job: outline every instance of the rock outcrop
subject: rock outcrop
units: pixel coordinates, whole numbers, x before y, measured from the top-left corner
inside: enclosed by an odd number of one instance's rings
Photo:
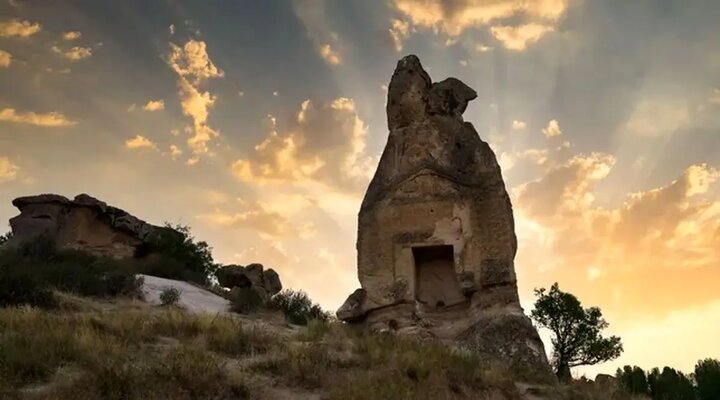
[[[337,312],[338,318],[350,322],[366,324],[374,329],[418,333],[473,349],[493,362],[507,362],[516,370],[522,369],[528,381],[542,382],[553,379],[539,335],[519,305],[514,262],[517,247],[512,208],[495,155],[487,143],[480,139],[472,124],[464,121],[462,115],[470,101],[477,97],[476,92],[459,80],[452,78],[433,84],[417,57],[411,55],[400,60],[390,82],[387,103],[388,140],[375,174],[368,188],[359,213],[358,236],[358,275],[362,288],[354,292]]]
[[[224,287],[233,290],[239,289],[246,290],[253,290],[265,301],[282,290],[282,284],[278,274],[272,269],[264,270],[264,266],[260,264],[254,263],[246,266],[234,265],[228,265],[218,269],[216,275],[219,284]]]
[[[168,235],[181,235],[173,229],[151,225],[120,209],[85,194],[78,195],[72,200],[56,194],[44,194],[35,196],[19,197],[11,203],[20,210],[20,214],[9,221],[13,235],[7,246],[13,246],[45,236],[49,238],[58,249],[70,249],[79,250],[99,256],[121,259],[148,256],[152,251],[153,245]]]

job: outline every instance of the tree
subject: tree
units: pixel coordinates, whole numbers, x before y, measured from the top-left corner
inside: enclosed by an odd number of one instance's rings
[[[552,333],[553,357],[553,365],[556,374],[560,380],[567,381],[571,379],[570,368],[583,365],[592,365],[615,359],[622,353],[623,349],[620,338],[616,336],[605,338],[601,336],[601,331],[609,326],[602,316],[600,308],[594,307],[584,309],[577,297],[572,294],[560,291],[558,283],[554,283],[549,291],[543,288],[534,290],[537,297],[534,309],[531,314],[532,318],[542,327],[549,329]]]
[[[697,386],[698,398],[700,400],[715,400],[720,399],[720,361],[715,359],[705,359],[698,362],[695,367],[695,378]]]
[[[644,370],[636,366],[632,367],[627,365],[622,368],[617,370],[616,377],[623,388],[630,393],[635,394],[648,394],[649,390],[647,378]]]
[[[695,390],[690,380],[682,373],[668,367],[664,367],[661,373],[657,367],[653,369],[648,376],[651,399],[655,400],[695,400]]]

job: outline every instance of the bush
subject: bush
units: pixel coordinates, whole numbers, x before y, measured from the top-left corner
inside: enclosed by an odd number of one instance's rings
[[[140,296],[140,288],[143,282],[132,272],[115,260],[99,258],[88,254],[76,251],[56,251],[48,238],[41,237],[34,241],[26,243],[14,249],[7,249],[0,254],[0,306],[11,306],[26,304],[41,307],[48,307],[54,304],[51,291],[55,289],[86,296],[103,297],[127,296],[134,297]]]
[[[197,241],[192,235],[188,226],[166,223],[164,233],[158,235],[147,248],[142,249],[141,253],[158,253],[137,265],[135,270],[140,273],[171,279],[190,281],[203,285],[208,285],[218,266],[214,261],[212,255],[212,249],[205,241]]]
[[[287,289],[272,297],[269,303],[270,308],[281,311],[285,316],[288,322],[298,325],[307,325],[309,321],[313,320],[328,321],[330,318],[330,314],[322,309],[318,304],[313,304],[311,300],[305,292]]]
[[[176,288],[172,287],[166,287],[161,293],[159,297],[160,301],[161,301],[161,305],[166,306],[176,305],[179,301],[181,296],[181,291]]]

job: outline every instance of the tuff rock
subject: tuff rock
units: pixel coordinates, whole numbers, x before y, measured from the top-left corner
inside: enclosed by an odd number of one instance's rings
[[[149,224],[126,212],[103,202],[86,194],[80,194],[71,200],[63,196],[52,194],[42,194],[14,199],[12,203],[21,213],[9,220],[13,235],[6,245],[13,246],[45,236],[49,238],[57,249],[70,249],[84,251],[95,255],[120,259],[149,256],[155,243],[168,235],[182,235],[173,229]]]
[[[410,55],[400,60],[390,82],[386,107],[389,137],[375,174],[367,190],[359,212],[357,250],[359,279],[362,288],[352,294],[337,313],[338,318],[348,322],[364,324],[376,330],[427,335],[474,351],[491,362],[504,362],[517,370],[522,367],[524,378],[532,382],[552,382],[553,378],[539,335],[519,304],[514,261],[517,245],[511,204],[494,152],[478,135],[471,123],[464,121],[462,115],[470,101],[478,96],[476,92],[458,79],[452,78],[434,84],[416,56]]]
[[[216,276],[220,285],[232,290],[236,289],[251,289],[259,293],[262,298],[266,300],[282,290],[282,284],[278,274],[272,269],[264,270],[264,266],[260,264],[254,263],[246,266],[234,265],[227,265],[221,268],[216,271]]]

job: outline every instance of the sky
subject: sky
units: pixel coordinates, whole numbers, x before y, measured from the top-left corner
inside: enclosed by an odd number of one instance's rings
[[[495,151],[514,207],[519,246],[515,264],[521,301],[527,312],[533,307],[533,289],[559,282],[561,289],[577,294],[585,306],[599,306],[610,324],[609,333],[621,336],[626,350],[619,360],[577,371],[581,373],[613,372],[618,365],[670,366],[690,372],[698,358],[720,357],[720,146],[720,4],[715,0],[343,0],[189,0],[59,1],[0,0],[0,222],[17,214],[10,201],[21,195],[56,193],[71,197],[86,192],[152,223],[183,223],[213,247],[216,260],[228,264],[259,262],[278,271],[286,287],[304,290],[327,309],[336,309],[358,285],[355,246],[358,208],[387,138],[385,103],[387,85],[398,59],[416,53],[434,81],[457,76],[479,93],[464,115]]]

